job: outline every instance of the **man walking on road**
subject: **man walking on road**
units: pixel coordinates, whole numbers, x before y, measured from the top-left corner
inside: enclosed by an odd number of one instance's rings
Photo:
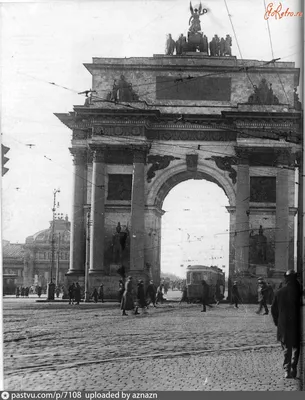
[[[208,305],[209,301],[209,286],[205,280],[202,280],[202,298],[203,310],[202,308],[201,312],[206,312],[206,306]]]
[[[276,292],[271,308],[271,312],[274,322],[277,327],[277,340],[281,342],[282,347],[284,354],[284,361],[283,365],[285,372],[285,378],[295,378],[297,374],[297,367],[300,351],[300,333],[301,325],[300,321],[301,299],[301,288],[294,270],[288,270],[285,274],[285,282],[281,289]]]
[[[237,281],[234,281],[232,288],[232,297],[231,304],[235,304],[234,305],[235,308],[239,308],[238,306],[240,297],[237,285]]]
[[[152,280],[151,280],[147,288],[146,292],[146,296],[148,301],[148,306],[151,302],[155,308],[156,306],[156,294],[157,290]]]
[[[268,315],[269,313],[269,311],[267,305],[267,297],[269,289],[266,283],[263,279],[264,278],[259,278],[258,283],[258,295],[259,309],[255,312],[259,315],[262,310],[263,306],[265,310],[265,313],[262,315]]]

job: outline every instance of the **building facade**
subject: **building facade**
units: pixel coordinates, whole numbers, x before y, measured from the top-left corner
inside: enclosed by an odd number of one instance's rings
[[[160,259],[162,204],[166,196],[174,186],[187,179],[206,179],[220,186],[229,198],[230,227],[229,279],[240,280],[240,291],[244,301],[250,301],[256,294],[257,276],[265,276],[276,285],[282,280],[283,272],[294,266],[295,220],[296,214],[295,173],[300,163],[301,149],[301,108],[296,92],[299,81],[299,71],[292,62],[269,62],[253,60],[239,60],[228,51],[221,54],[199,46],[177,48],[176,55],[170,47],[170,37],[167,54],[141,58],[93,58],[92,63],[84,65],[92,75],[92,90],[84,105],[74,106],[73,112],[55,115],[72,131],[72,145],[70,150],[74,158],[73,216],[71,222],[71,252],[68,276],[70,280],[84,280],[87,266],[91,288],[103,282],[107,296],[116,296],[119,270],[124,266],[126,273],[137,279],[160,281]]]
[[[5,277],[4,288],[4,294],[13,294],[17,286],[20,287],[30,287],[41,286],[43,291],[46,291],[48,283],[52,280],[56,285],[61,287],[67,284],[65,275],[68,271],[70,252],[70,223],[67,216],[65,219],[61,216],[57,216],[54,220],[50,222],[50,227],[26,238],[25,244],[12,244],[6,241],[3,244],[3,274],[15,274],[15,277]],[[52,264],[52,238],[54,232],[54,262]],[[54,223],[54,231],[53,230],[53,221]]]

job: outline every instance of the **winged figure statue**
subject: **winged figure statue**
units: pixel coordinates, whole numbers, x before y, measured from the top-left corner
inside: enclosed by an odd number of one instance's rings
[[[200,18],[200,16],[205,14],[206,12],[207,14],[207,9],[203,8],[201,2],[200,2],[198,10],[197,8],[193,9],[192,3],[190,1],[190,8],[191,16],[189,20],[189,24],[190,26],[189,31],[194,33],[199,32],[201,31]]]

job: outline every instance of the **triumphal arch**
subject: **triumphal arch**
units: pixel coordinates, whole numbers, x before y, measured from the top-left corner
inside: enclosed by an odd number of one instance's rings
[[[273,283],[278,283],[287,267],[294,268],[294,238],[296,209],[295,178],[301,146],[301,106],[296,92],[299,81],[299,71],[292,62],[241,60],[231,54],[232,37],[219,38],[216,34],[211,41],[203,33],[195,11],[193,20],[186,36],[182,34],[176,41],[168,34],[165,54],[156,54],[151,57],[119,58],[93,58],[92,63],[84,65],[92,75],[92,89],[87,91],[85,104],[76,106],[70,114],[55,114],[72,132],[72,145],[70,150],[74,158],[74,182],[69,279],[83,281],[87,264],[91,288],[103,283],[106,297],[117,296],[119,273],[148,280],[152,277],[157,284],[160,279],[160,250],[162,206],[165,197],[174,186],[187,179],[206,179],[220,186],[228,197],[230,218],[230,247],[229,262],[230,278],[238,280],[243,299],[248,300],[255,294],[257,277],[263,276]]]

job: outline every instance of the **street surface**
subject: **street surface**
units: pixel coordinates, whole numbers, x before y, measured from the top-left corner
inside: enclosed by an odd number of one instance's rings
[[[36,302],[37,296],[17,299],[9,296],[3,299],[4,361],[5,378],[4,385],[6,390],[128,390],[155,391],[160,390],[173,391],[227,390],[294,391],[300,390],[301,379],[285,379],[282,368],[283,356],[280,346],[276,341],[276,329],[270,316],[256,315],[257,305],[241,305],[238,310],[226,303],[215,306],[202,313],[200,304],[187,305],[169,302],[148,310],[147,314],[135,316],[129,310],[127,318],[122,316],[118,303],[113,302],[72,305],[62,301],[49,302]],[[168,292],[168,299],[180,298],[181,292]]]

